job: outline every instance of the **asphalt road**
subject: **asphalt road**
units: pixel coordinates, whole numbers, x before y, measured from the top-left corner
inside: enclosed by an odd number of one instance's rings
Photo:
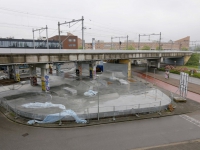
[[[40,128],[22,125],[14,123],[8,120],[0,113],[0,148],[3,150],[15,150],[13,149],[22,150],[64,150],[62,149],[74,150],[124,150],[166,144],[183,141],[196,139],[200,138],[200,127],[194,124],[179,116],[175,116],[142,120],[138,121],[134,121],[112,124],[79,128],[64,129],[56,128],[52,129],[48,128]],[[200,113],[195,112],[194,116],[198,116]],[[190,118],[194,115],[190,114]]]

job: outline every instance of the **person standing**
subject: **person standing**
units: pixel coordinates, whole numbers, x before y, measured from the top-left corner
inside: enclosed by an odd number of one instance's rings
[[[169,80],[169,71],[167,71],[167,76]]]
[[[167,79],[168,78],[167,69],[165,72],[165,79]]]
[[[166,70],[165,75],[165,79],[169,79],[169,72],[170,71]]]

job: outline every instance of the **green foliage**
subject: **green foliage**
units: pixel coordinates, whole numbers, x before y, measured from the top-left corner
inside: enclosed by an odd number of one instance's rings
[[[185,51],[189,49],[185,47],[184,47],[183,47],[180,49]]]
[[[146,46],[146,45],[142,47],[142,50],[150,50],[150,46]]]
[[[194,72],[193,77],[200,78],[200,73],[195,73]]]
[[[159,49],[159,45],[158,47],[157,45],[156,50],[162,50],[162,45]]]
[[[195,47],[194,51],[200,51],[200,46],[199,45]]]
[[[83,47],[81,46],[77,49],[83,49]]]
[[[128,48],[128,50],[135,50],[135,49],[131,44]]]
[[[193,53],[190,58],[186,64],[186,66],[199,66],[199,60],[200,54],[194,53]]]
[[[170,70],[170,73],[179,74],[181,73],[177,70],[172,70],[174,69]]]
[[[165,68],[158,68],[159,71],[165,71]]]
[[[193,77],[200,78],[200,73],[193,73],[193,75],[191,75],[191,71],[187,70],[189,71],[184,71],[184,72],[189,74],[189,75]],[[170,72],[170,73],[179,74],[180,74],[180,69],[176,68],[175,69],[171,69]],[[159,71],[165,71],[165,68],[158,68]]]

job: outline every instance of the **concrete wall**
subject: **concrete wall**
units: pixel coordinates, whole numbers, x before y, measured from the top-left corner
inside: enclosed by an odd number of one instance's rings
[[[184,65],[187,63],[191,56],[184,56]]]
[[[118,72],[122,72],[122,74],[126,77],[128,77],[128,65],[126,64],[120,64],[108,63],[104,63],[103,68],[104,66],[104,72],[109,71]]]
[[[176,61],[176,65],[184,65],[184,57],[179,57],[181,58],[164,58],[164,63],[166,64],[175,65],[175,62],[173,61]]]

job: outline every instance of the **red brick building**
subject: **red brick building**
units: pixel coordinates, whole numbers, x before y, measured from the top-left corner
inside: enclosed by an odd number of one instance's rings
[[[66,34],[68,35],[60,35],[61,44],[61,48],[64,49],[78,49],[78,37],[73,35],[74,34],[68,33]],[[57,36],[54,36],[50,38],[49,37],[49,41],[59,41],[59,35],[55,35]]]
[[[174,41],[164,42],[161,41],[161,42],[160,46],[162,50],[184,50],[189,49],[190,37],[191,36],[187,36],[187,37]],[[147,42],[140,42],[140,44],[137,42],[133,41],[129,41],[128,43],[128,47],[131,47],[137,50],[139,45],[139,49],[143,49],[143,47],[148,46],[151,50],[155,50],[159,48],[159,41]],[[111,42],[106,42],[97,40],[95,43],[95,49],[111,49]],[[119,50],[119,49],[123,50],[127,49],[127,42],[125,41],[121,43],[121,45],[120,46],[119,42],[113,42],[112,45],[112,49],[115,50]],[[85,49],[92,49],[92,43],[85,43]],[[79,46],[81,43],[81,41],[79,41]]]

